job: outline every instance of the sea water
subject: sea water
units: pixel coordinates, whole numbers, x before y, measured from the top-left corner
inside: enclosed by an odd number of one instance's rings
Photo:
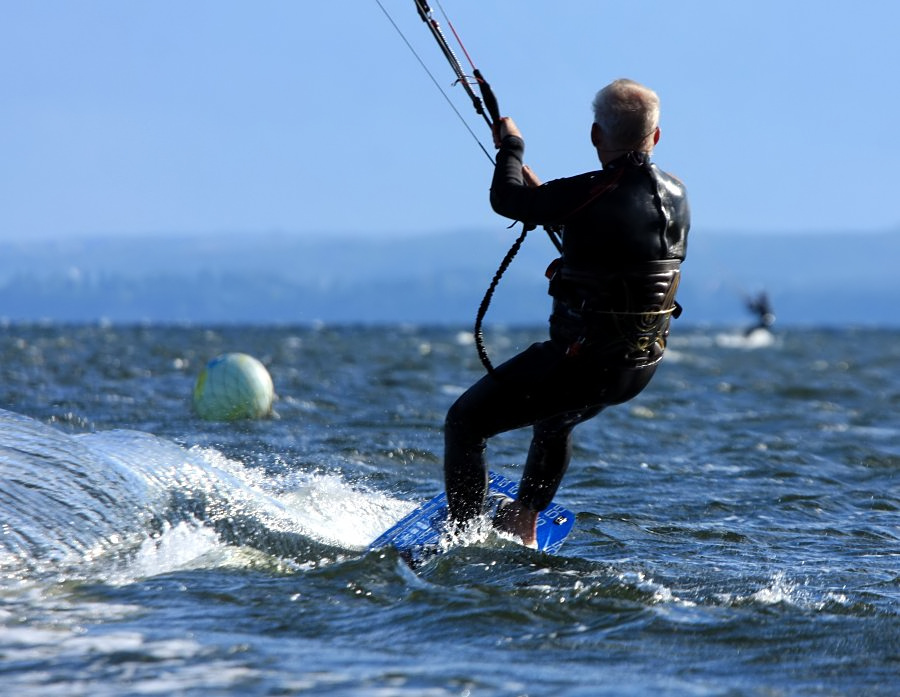
[[[574,460],[556,499],[577,513],[575,528],[557,556],[535,552],[496,536],[457,546],[413,573],[392,550],[366,550],[380,532],[442,487],[442,420],[452,400],[483,372],[465,327],[217,327],[4,325],[0,334],[0,694],[31,697],[133,695],[723,695],[896,695],[900,680],[900,331],[873,329],[793,329],[750,338],[728,331],[676,325],[667,358],[643,395],[576,428]],[[205,362],[226,350],[250,353],[267,365],[278,393],[275,418],[233,423],[204,422],[190,412],[190,391]],[[530,435],[520,430],[490,441],[489,466],[511,478],[519,475]],[[495,363],[543,337],[541,329],[488,329],[488,349]]]

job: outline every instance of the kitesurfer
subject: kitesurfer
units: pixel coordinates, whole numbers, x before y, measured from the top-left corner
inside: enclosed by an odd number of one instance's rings
[[[745,336],[749,336],[758,330],[769,331],[775,321],[775,315],[768,297],[767,293],[764,291],[759,293],[756,297],[747,299],[746,303],[747,309],[757,317],[757,323],[745,330]]]
[[[468,389],[452,406],[446,416],[444,474],[451,519],[461,526],[481,513],[487,487],[486,440],[500,433],[527,426],[534,429],[516,500],[501,509],[493,522],[497,528],[520,538],[524,544],[535,546],[537,513],[549,505],[561,482],[571,456],[573,428],[611,406],[632,399],[648,385],[663,355],[671,317],[681,310],[674,301],[691,221],[684,185],[649,161],[660,136],[658,95],[635,81],[619,79],[604,87],[595,97],[590,139],[603,169],[542,184],[523,162],[524,140],[513,119],[503,118],[494,124],[494,138],[498,153],[489,197],[496,213],[529,224],[562,228],[562,255],[548,268],[549,292],[553,299],[548,340],[535,344],[499,366]]]

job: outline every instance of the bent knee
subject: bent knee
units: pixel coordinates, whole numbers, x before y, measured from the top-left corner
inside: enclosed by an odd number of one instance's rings
[[[449,409],[444,420],[444,427],[445,433],[462,434],[471,432],[473,429],[474,422],[461,400],[457,400]]]

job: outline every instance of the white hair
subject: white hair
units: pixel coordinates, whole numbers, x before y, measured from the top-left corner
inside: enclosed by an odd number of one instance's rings
[[[647,150],[652,148],[653,143],[652,138],[658,126],[660,109],[659,97],[654,91],[632,80],[619,78],[596,93],[593,103],[594,120],[607,140],[607,144],[610,149],[634,150]]]

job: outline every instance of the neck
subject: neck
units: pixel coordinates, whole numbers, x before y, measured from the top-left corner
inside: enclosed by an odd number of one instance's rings
[[[626,155],[632,152],[636,153],[643,157],[649,158],[651,153],[649,150],[623,149],[598,149],[597,151],[601,164],[605,167]]]

